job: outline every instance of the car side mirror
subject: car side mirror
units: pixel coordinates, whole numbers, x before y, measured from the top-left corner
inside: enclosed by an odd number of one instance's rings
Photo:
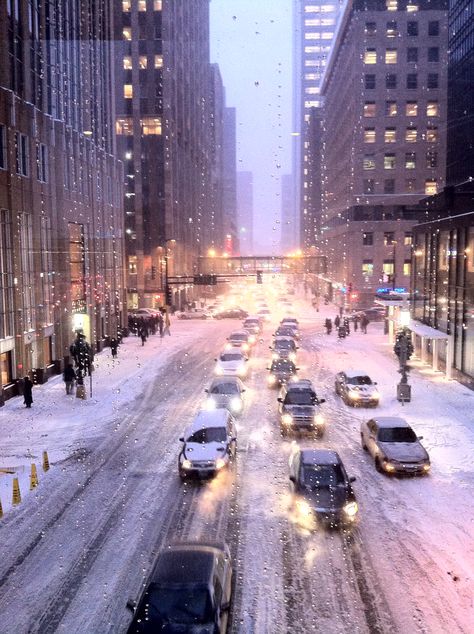
[[[373,385],[378,385],[378,382],[373,382]]]
[[[350,481],[351,483],[356,481],[356,477],[355,476],[351,476],[349,479],[349,483]]]
[[[130,598],[127,602],[126,606],[128,610],[130,610],[134,614],[137,608],[137,604],[135,600],[131,599]]]
[[[185,442],[184,437],[180,437],[179,440],[181,442]]]
[[[289,480],[295,483],[296,481],[295,476],[291,475],[289,476]]]
[[[246,357],[244,360],[246,362],[250,361],[248,360],[250,359]]]
[[[246,392],[246,389],[245,388],[241,390],[242,393]]]
[[[231,442],[237,442],[237,438],[236,436],[232,436],[230,439]]]
[[[423,440],[423,436],[418,436],[418,440],[421,440],[419,441]]]
[[[206,388],[204,391],[207,393],[209,393],[209,389]]]
[[[280,397],[278,397],[277,400],[280,404],[281,403],[283,402],[283,399]]]
[[[297,372],[298,371],[301,369],[298,367],[295,368]]]
[[[318,399],[318,404],[321,404],[326,402],[326,399],[322,398],[320,399]]]

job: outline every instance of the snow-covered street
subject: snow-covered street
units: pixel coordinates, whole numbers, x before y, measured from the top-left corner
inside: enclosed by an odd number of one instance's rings
[[[126,601],[137,598],[161,544],[174,539],[219,538],[230,544],[235,573],[230,632],[248,634],[321,632],[420,633],[472,633],[474,620],[474,512],[471,502],[474,485],[474,392],[425,371],[415,360],[411,374],[413,401],[403,406],[396,400],[397,362],[380,323],[370,323],[367,336],[357,331],[341,342],[322,329],[325,316],[335,317],[335,307],[324,306],[318,314],[303,298],[294,303],[302,334],[298,359],[301,378],[311,378],[319,395],[327,400],[323,407],[328,424],[323,439],[298,439],[300,445],[336,448],[350,475],[357,477],[354,488],[360,508],[360,522],[352,531],[328,530],[305,531],[295,524],[289,509],[288,456],[293,440],[281,438],[277,418],[277,391],[267,388],[268,348],[277,319],[268,325],[251,358],[245,411],[237,421],[238,439],[237,469],[208,482],[182,484],[177,475],[178,439],[203,401],[216,358],[230,332],[240,327],[240,321],[173,321],[171,338],[150,337],[143,348],[138,337],[125,338],[116,361],[107,349],[96,357],[92,397],[84,401],[66,395],[61,376],[33,388],[33,409],[25,409],[20,398],[12,399],[0,410],[0,468],[20,472],[21,504],[11,508],[12,473],[0,474],[0,497],[5,515],[0,521],[0,612],[4,634],[45,632],[85,633],[126,632],[132,617]],[[388,477],[376,472],[372,458],[361,449],[360,422],[381,414],[404,416],[422,438],[433,464],[429,476],[414,478]],[[377,410],[347,407],[334,391],[334,374],[348,368],[361,368],[377,381],[383,398]],[[39,487],[29,493],[29,467],[33,461],[39,469]],[[47,450],[52,468],[43,474],[41,463],[43,450]]]

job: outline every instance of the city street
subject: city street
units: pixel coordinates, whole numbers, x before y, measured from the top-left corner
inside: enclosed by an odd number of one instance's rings
[[[214,360],[231,332],[240,328],[241,321],[173,321],[170,337],[151,336],[143,348],[138,337],[127,337],[113,362],[109,348],[96,357],[92,397],[84,401],[66,395],[61,376],[33,389],[33,408],[25,410],[21,398],[11,399],[0,410],[0,467],[28,472],[33,461],[39,469],[39,487],[29,493],[27,477],[20,478],[23,503],[11,508],[11,474],[0,474],[0,495],[5,515],[0,522],[0,610],[3,634],[126,632],[133,616],[126,603],[139,597],[159,548],[169,540],[218,539],[229,543],[235,570],[230,632],[248,634],[323,632],[332,633],[469,634],[474,620],[474,564],[472,491],[474,487],[474,392],[426,371],[415,360],[410,377],[414,399],[404,407],[396,401],[397,361],[379,323],[370,323],[367,335],[352,332],[343,342],[325,334],[323,320],[336,314],[334,306],[323,306],[317,313],[302,296],[293,302],[302,333],[298,355],[299,377],[313,380],[328,424],[323,439],[297,439],[300,446],[333,448],[339,452],[350,476],[355,476],[354,490],[359,504],[359,524],[351,530],[300,527],[290,508],[288,458],[294,440],[281,437],[277,417],[277,391],[267,388],[271,336],[283,311],[271,304],[275,316],[251,354],[244,413],[237,421],[238,450],[236,471],[222,472],[213,481],[181,483],[177,472],[178,439],[202,404],[213,373]],[[360,422],[381,414],[404,416],[422,438],[433,464],[428,477],[389,477],[377,472],[370,456],[361,449]],[[334,392],[334,374],[348,368],[362,369],[378,382],[382,398],[378,409],[350,408]],[[47,450],[52,467],[46,474],[40,470],[42,451]]]

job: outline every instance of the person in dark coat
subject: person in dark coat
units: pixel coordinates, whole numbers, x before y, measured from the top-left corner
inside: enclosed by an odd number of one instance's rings
[[[356,313],[353,318],[354,327],[354,331],[356,332],[358,331],[359,317]]]
[[[139,334],[142,342],[142,345],[143,347],[147,339],[147,331],[145,327],[142,327]]]
[[[364,334],[367,334],[367,327],[369,323],[369,320],[365,314],[364,314],[361,319],[361,329]]]
[[[110,342],[111,353],[113,358],[115,359],[117,357],[118,347],[118,343],[117,339],[113,338],[112,338]]]
[[[158,316],[158,325],[160,337],[163,338],[164,330],[164,322],[163,315],[160,313]]]
[[[334,324],[336,329],[338,329],[340,325],[340,321],[341,321],[339,314],[338,316],[337,314],[334,320]]]
[[[74,383],[77,377],[74,369],[72,364],[68,364],[63,373],[63,379],[65,383],[66,389],[66,393],[67,395],[71,394],[74,386]]]
[[[332,322],[330,318],[326,318],[325,321],[325,326],[327,334],[328,335],[330,335],[332,330]]]
[[[25,376],[24,378],[23,385],[24,405],[25,404],[27,408],[31,408],[32,402],[33,404],[33,399],[32,394],[33,384],[29,377]]]

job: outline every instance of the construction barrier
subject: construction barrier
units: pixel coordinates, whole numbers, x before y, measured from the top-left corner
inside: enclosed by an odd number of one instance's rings
[[[12,503],[13,505],[17,505],[21,503],[21,496],[18,477],[14,477],[16,478],[13,478],[13,486]]]
[[[48,471],[50,467],[49,460],[48,456],[47,451],[43,451],[43,460],[42,467],[44,472],[46,472]]]
[[[38,478],[36,464],[32,463],[31,465],[30,482],[30,491],[37,487],[38,485]]]

